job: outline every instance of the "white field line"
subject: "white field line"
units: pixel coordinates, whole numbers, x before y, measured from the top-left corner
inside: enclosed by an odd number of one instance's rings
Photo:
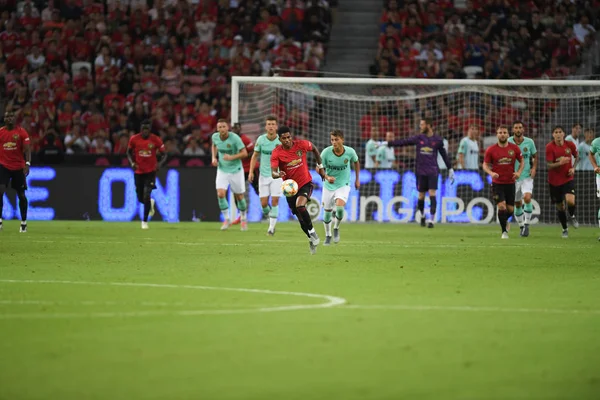
[[[340,306],[346,303],[346,299],[334,296],[309,293],[267,290],[263,289],[233,288],[192,285],[163,284],[143,283],[107,282],[64,281],[46,280],[12,280],[4,279],[0,282],[7,283],[48,284],[83,285],[100,286],[143,287],[203,290],[226,291],[265,294],[304,297],[322,299],[327,301],[323,303],[295,305],[270,306],[246,309],[202,310],[171,310],[149,311],[114,312],[63,313],[42,313],[0,314],[0,319],[28,319],[51,318],[99,318],[132,317],[167,315],[192,316],[196,315],[261,313],[283,311],[318,309]]]
[[[355,247],[389,246],[397,248],[502,248],[522,248],[543,247],[546,249],[574,248],[572,246],[564,245],[549,245],[540,243],[540,247],[530,243],[514,244],[471,244],[467,242],[453,244],[435,243],[413,242],[399,241],[401,242],[383,241],[343,241],[342,243],[351,245]],[[166,241],[147,240],[135,242],[137,244],[148,245],[164,244],[186,246],[213,246],[236,247],[272,247],[273,243],[285,243],[296,244],[303,243],[301,239],[295,240],[260,240],[256,242],[232,243],[196,242]],[[74,245],[85,244],[99,244],[122,245],[130,246],[130,242],[118,241],[101,241],[75,240],[70,244]],[[32,240],[28,243],[56,243],[69,244],[64,241],[44,240]],[[579,245],[576,247],[580,249],[591,248],[598,248],[592,245],[584,246]],[[22,242],[22,240],[14,240],[13,242]]]
[[[559,309],[537,308],[522,308],[471,306],[446,306],[424,305],[354,305],[350,304],[339,308],[344,309],[379,310],[421,311],[436,311],[459,312],[501,313],[511,313],[515,314],[520,313],[543,314],[577,314],[600,315],[600,310],[596,309]]]
[[[0,299],[0,306],[4,305],[15,306],[34,306],[38,305],[43,306],[132,306],[155,307],[184,307],[197,306],[200,305],[187,302],[148,302],[144,301],[138,302],[114,301],[90,301],[86,300],[78,301],[42,300],[22,300]],[[244,303],[243,308],[248,308],[250,307],[259,308],[272,306],[267,304],[254,304]],[[239,307],[239,304],[218,304],[213,307]]]

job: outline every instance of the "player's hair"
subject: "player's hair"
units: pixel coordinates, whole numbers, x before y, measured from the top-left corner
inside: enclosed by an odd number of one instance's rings
[[[278,136],[280,136],[286,133],[291,132],[289,127],[285,126],[280,126],[282,127],[279,127],[277,132],[278,134]]]
[[[469,128],[467,129],[476,128],[478,131],[480,127],[479,125],[474,123],[475,124],[471,124],[467,127]]]
[[[220,118],[222,119],[218,119],[217,123],[228,123],[227,119],[226,119]]]
[[[344,135],[342,130],[340,129],[335,129],[331,131],[330,135],[333,136],[343,139],[344,139]]]
[[[422,117],[421,120],[424,121],[425,121],[426,125],[428,125],[432,126],[432,119],[429,117]]]
[[[555,125],[552,130],[553,133],[555,130],[560,129],[564,132],[565,132],[564,127],[560,125]]]
[[[150,120],[143,120],[140,125],[142,127],[151,127],[151,125],[152,125]]]
[[[266,121],[273,121],[277,122],[277,117],[273,115],[270,115],[266,117]]]
[[[500,129],[504,129],[508,131],[508,127],[505,125],[499,125],[496,130],[497,133]]]
[[[572,127],[573,128],[580,127],[578,128],[583,128],[582,124],[578,122],[577,122],[573,124]]]
[[[587,132],[592,132],[593,134],[594,130],[592,128],[588,127],[589,128],[585,128],[584,133]]]
[[[512,125],[513,129],[515,125],[520,124],[524,126],[523,122],[520,120],[515,120]]]

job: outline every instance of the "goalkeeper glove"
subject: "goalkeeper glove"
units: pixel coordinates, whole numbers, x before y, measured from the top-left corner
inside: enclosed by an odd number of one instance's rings
[[[449,170],[448,176],[450,180],[450,183],[453,184],[454,184],[455,180],[455,176],[454,171],[451,167]]]

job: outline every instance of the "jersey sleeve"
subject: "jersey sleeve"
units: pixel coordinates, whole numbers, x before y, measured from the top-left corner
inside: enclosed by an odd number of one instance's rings
[[[537,154],[537,149],[534,141],[532,139],[530,142],[530,153],[532,156]]]
[[[250,138],[245,135],[241,137],[243,143],[249,155],[250,154],[252,153],[254,148],[254,144]]]
[[[136,136],[131,136],[129,140],[128,148],[134,150],[135,148],[135,140]]]
[[[279,166],[279,154],[278,148],[280,147],[276,147],[273,151],[271,155],[271,168],[278,168]]]
[[[459,145],[457,152],[459,154],[466,154],[466,141],[464,137],[460,142]]]
[[[328,159],[327,155],[328,153],[328,149],[326,148],[324,149],[323,149],[320,155],[322,162],[323,165],[326,169],[328,164]]]
[[[367,144],[366,148],[366,152],[368,156],[372,156],[370,157],[376,156],[377,152],[377,146],[375,142],[373,141],[369,141]]]
[[[23,144],[28,144],[30,143],[30,139],[28,134],[26,130],[22,128],[21,127],[19,134],[21,140]]]
[[[158,152],[165,152],[165,146],[162,140],[159,136],[156,136],[156,147]]]
[[[515,147],[515,151],[516,159],[520,162],[524,161],[523,160],[523,156],[520,147],[516,145],[514,145]]]
[[[301,143],[301,149],[307,152],[313,150],[313,147],[312,142],[311,142],[307,140],[302,140]]]
[[[600,152],[600,140],[596,139],[593,140],[590,150],[591,154],[595,154],[594,155]]]
[[[234,143],[236,147],[238,153],[242,151],[246,146],[241,138],[241,137],[236,135],[235,140],[234,138]]]
[[[569,148],[570,147],[571,147],[572,153],[574,157],[578,157],[578,150],[576,146],[573,142],[569,142],[570,144]]]
[[[262,136],[259,136],[256,141],[254,145],[254,152],[259,153],[260,153],[261,150]]]
[[[551,163],[554,162],[554,153],[552,149],[551,143],[546,146],[546,161]]]
[[[359,161],[358,155],[354,149],[351,149],[350,161],[354,163],[358,161]]]
[[[484,157],[484,163],[487,164],[493,164],[492,149],[492,147],[488,147],[490,148],[486,149]]]

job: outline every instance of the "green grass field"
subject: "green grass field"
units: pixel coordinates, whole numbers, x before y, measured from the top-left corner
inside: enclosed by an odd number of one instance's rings
[[[341,244],[329,247],[319,246],[317,256],[309,255],[307,242],[296,223],[279,224],[276,237],[267,237],[265,224],[251,224],[248,233],[235,228],[223,233],[214,223],[151,223],[150,231],[139,230],[139,223],[30,222],[28,234],[18,234],[18,222],[6,221],[0,236],[0,399],[347,399],[600,399],[600,273],[598,229],[572,230],[569,240],[561,239],[559,227],[532,227],[530,238],[522,239],[514,229],[510,240],[501,241],[497,226],[437,226],[432,231],[412,225],[343,224]]]

